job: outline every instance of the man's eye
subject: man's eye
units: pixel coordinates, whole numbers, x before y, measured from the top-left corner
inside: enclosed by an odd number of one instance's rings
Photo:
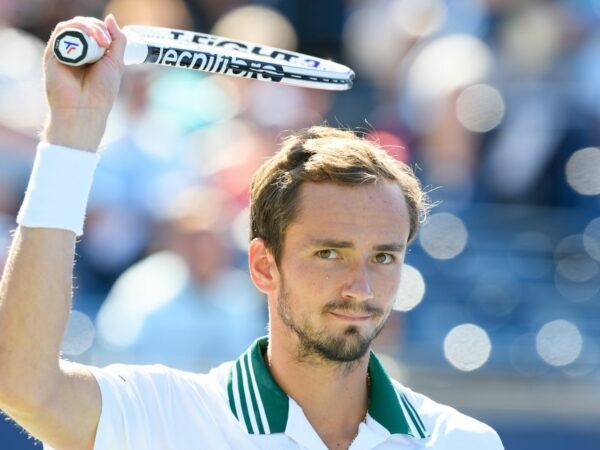
[[[379,253],[374,257],[374,261],[379,264],[390,264],[394,262],[396,260],[394,256],[388,253]]]
[[[329,249],[324,249],[326,250],[321,250],[316,253],[316,254],[319,258],[326,259],[336,259],[340,256],[338,254],[335,250]]]

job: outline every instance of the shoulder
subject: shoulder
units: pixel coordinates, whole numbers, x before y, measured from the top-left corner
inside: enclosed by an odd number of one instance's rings
[[[161,443],[160,448],[185,448],[192,439],[202,436],[207,439],[215,434],[219,424],[226,420],[233,420],[226,397],[226,381],[231,363],[226,363],[205,374],[198,374],[174,369],[161,365],[153,365],[141,366],[117,364],[101,368],[90,368],[100,387],[102,402],[102,408],[97,430],[95,446],[96,450],[121,449],[156,448],[157,442]]]
[[[102,368],[90,368],[91,372],[98,382],[103,395],[110,393],[124,397],[135,398],[147,401],[151,399],[159,400],[172,399],[179,396],[210,395],[219,395],[225,392],[228,373],[232,362],[227,362],[213,369],[208,373],[199,374],[171,368],[161,365],[137,365],[115,364]]]
[[[449,406],[439,403],[424,395],[413,391],[392,379],[396,391],[403,393],[416,410],[424,424],[430,436],[430,440],[436,442],[436,447],[467,450],[472,449],[501,450],[504,448],[498,435],[492,427]]]

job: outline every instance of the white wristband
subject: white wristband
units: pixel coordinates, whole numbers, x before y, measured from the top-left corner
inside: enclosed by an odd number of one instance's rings
[[[69,230],[75,232],[78,237],[82,235],[86,208],[95,170],[100,158],[99,154],[41,142],[38,146],[32,172],[25,197],[17,218],[17,223],[25,227],[38,228],[53,228]]]

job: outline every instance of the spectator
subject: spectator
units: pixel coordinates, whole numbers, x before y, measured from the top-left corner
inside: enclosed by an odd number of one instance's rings
[[[103,364],[117,355],[119,359],[135,363],[161,363],[188,370],[201,371],[242,352],[250,341],[265,333],[266,310],[257,292],[250,282],[248,275],[232,265],[234,253],[226,228],[231,215],[220,191],[196,187],[183,192],[172,204],[172,213],[166,222],[164,241],[164,249],[135,264],[120,277],[98,313],[98,328],[100,340],[96,355]],[[153,289],[148,289],[150,279]],[[106,353],[110,349],[110,358]]]

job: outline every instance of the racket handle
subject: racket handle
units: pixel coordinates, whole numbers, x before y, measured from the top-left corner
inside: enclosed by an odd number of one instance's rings
[[[82,31],[77,29],[66,29],[59,34],[55,39],[53,49],[56,57],[61,63],[73,66],[78,66],[94,62],[98,60],[103,56],[105,49],[97,44],[97,42]]]
[[[99,46],[95,40],[79,29],[70,28],[64,30],[58,34],[54,41],[53,50],[56,57],[63,64],[74,66],[79,66],[96,62],[105,54],[105,48]],[[124,30],[127,40],[124,57],[124,64],[129,65],[140,64],[144,62],[148,53],[148,47],[139,34]]]

